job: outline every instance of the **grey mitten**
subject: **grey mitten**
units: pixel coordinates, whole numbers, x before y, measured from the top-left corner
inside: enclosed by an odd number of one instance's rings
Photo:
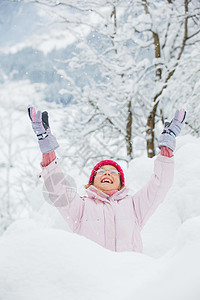
[[[56,139],[52,134],[49,125],[48,116],[48,112],[44,111],[45,112],[38,111],[36,112],[35,107],[28,107],[28,113],[32,123],[32,126],[33,130],[37,136],[40,149],[42,153],[48,153],[58,148],[60,146],[59,145]]]
[[[174,151],[176,142],[175,139],[180,133],[183,125],[185,121],[186,115],[186,111],[183,109],[179,110],[181,111],[177,110],[173,119],[169,124],[169,122],[165,123],[165,126],[163,131],[159,139],[159,143],[158,144],[159,148],[161,148],[161,146],[165,146],[169,148]]]

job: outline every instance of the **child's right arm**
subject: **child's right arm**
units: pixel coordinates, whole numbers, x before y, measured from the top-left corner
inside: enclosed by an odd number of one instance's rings
[[[43,167],[47,167],[52,161],[56,159],[56,156],[55,151],[52,151],[48,153],[43,153],[42,158],[41,166]]]
[[[69,224],[73,231],[79,226],[80,220],[83,212],[84,206],[84,202],[80,196],[76,192],[74,188],[70,186],[69,182],[66,179],[61,169],[55,154],[54,150],[58,148],[59,144],[54,136],[51,132],[48,117],[48,113],[39,111],[36,112],[35,107],[29,107],[28,112],[32,125],[33,130],[37,137],[40,149],[43,154],[43,159],[41,163],[42,171],[39,177],[43,177],[46,190],[44,194],[47,200],[53,203],[63,217]]]
[[[57,158],[55,158],[48,166],[42,167],[42,171],[38,177],[43,177],[46,190],[44,192],[45,199],[54,205],[58,210],[62,216],[69,224],[73,231],[79,226],[81,218],[83,213],[84,207],[84,200],[79,196],[74,187],[72,187],[67,179],[64,175],[60,166]]]

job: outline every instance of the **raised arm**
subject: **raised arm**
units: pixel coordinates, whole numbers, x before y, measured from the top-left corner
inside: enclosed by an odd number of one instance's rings
[[[177,110],[173,119],[170,123],[166,123],[163,131],[160,137],[159,142],[159,147],[161,150],[161,152],[155,160],[154,165],[154,173],[148,183],[138,192],[133,196],[133,203],[137,217],[139,225],[142,228],[148,219],[153,213],[158,206],[164,199],[173,182],[174,172],[174,161],[173,152],[175,148],[175,138],[179,135],[183,125],[185,121],[186,113],[184,109]]]
[[[43,177],[44,181],[45,188],[44,193],[45,199],[56,207],[62,216],[68,223],[73,231],[74,231],[79,227],[81,219],[83,214],[84,207],[85,201],[84,203],[84,198],[81,198],[76,191],[76,187],[71,185],[68,179],[64,174],[60,166],[58,159],[57,158],[51,162],[48,166],[42,168],[42,172],[40,173],[40,177]]]
[[[133,202],[138,221],[140,227],[142,228],[150,216],[151,216],[158,206],[164,199],[173,182],[174,172],[174,157],[169,158],[169,157],[158,155],[154,162],[154,172],[149,181],[146,185],[133,196]]]
[[[62,171],[57,158],[56,157],[54,150],[58,148],[59,145],[55,137],[52,135],[49,124],[48,113],[46,112],[36,111],[34,107],[29,107],[28,112],[31,122],[33,130],[37,137],[40,149],[43,154],[43,159],[41,164],[42,170],[40,177],[43,177],[44,181],[45,189],[44,191],[45,199],[55,206],[58,210],[62,216],[69,224],[72,230],[76,230],[79,225],[82,214],[84,207],[84,202],[80,196],[76,192],[75,188],[71,186],[65,177]]]

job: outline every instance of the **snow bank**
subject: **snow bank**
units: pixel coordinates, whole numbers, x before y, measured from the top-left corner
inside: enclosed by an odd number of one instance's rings
[[[142,300],[151,299],[158,300],[162,299],[185,300],[199,300],[200,294],[199,280],[200,276],[200,261],[199,257],[200,249],[200,216],[186,222],[180,227],[175,246],[168,254],[158,260],[143,254],[133,253],[115,253],[103,248],[81,236],[58,229],[49,229],[39,228],[34,222],[24,221],[25,230],[17,235],[13,230],[7,232],[0,240],[0,299],[7,300],[45,300],[61,300],[68,299],[72,300],[105,299],[130,299]]]
[[[50,222],[45,223],[38,215],[45,212],[43,207],[32,220],[23,220],[13,223],[0,239],[0,299],[5,300],[62,300],[66,299],[75,300],[125,299],[144,300],[150,299],[159,300],[200,300],[199,280],[200,276],[200,203],[199,199],[200,189],[200,140],[187,136],[177,139],[177,149],[175,155],[176,164],[174,184],[167,196],[166,200],[158,209],[154,215],[148,222],[143,232],[144,254],[132,253],[115,253],[105,249],[85,238],[69,232]],[[147,181],[151,174],[154,160],[143,157],[133,161],[126,172],[129,186],[134,193]]]
[[[124,290],[131,289],[131,278],[136,281],[136,274],[139,280],[138,285],[142,278],[141,269],[147,269],[152,265],[153,259],[139,254],[119,254],[113,253],[82,237],[59,229],[37,229],[37,224],[27,222],[28,232],[23,232],[16,235],[11,232],[3,237],[0,242],[0,299],[19,299],[21,300],[44,299],[112,299],[110,298],[121,299]]]

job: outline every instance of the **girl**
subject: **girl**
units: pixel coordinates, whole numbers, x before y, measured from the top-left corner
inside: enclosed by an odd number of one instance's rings
[[[159,146],[161,152],[154,161],[154,173],[147,184],[133,196],[128,194],[128,190],[125,185],[125,180],[123,171],[119,164],[111,160],[104,160],[96,164],[92,171],[86,188],[87,196],[81,197],[74,191],[73,192],[63,174],[54,150],[58,148],[59,146],[55,138],[51,133],[48,120],[48,113],[39,111],[36,114],[35,107],[29,107],[28,110],[33,129],[38,138],[39,145],[43,155],[41,176],[44,178],[44,182],[47,189],[49,198],[59,211],[74,232],[80,234],[106,248],[115,251],[133,251],[142,252],[142,248],[141,231],[146,222],[158,206],[164,199],[173,182],[174,164],[173,151],[175,148],[175,138],[180,132],[185,120],[186,113],[183,109],[176,111],[174,118],[171,123],[166,124],[159,141]]]

